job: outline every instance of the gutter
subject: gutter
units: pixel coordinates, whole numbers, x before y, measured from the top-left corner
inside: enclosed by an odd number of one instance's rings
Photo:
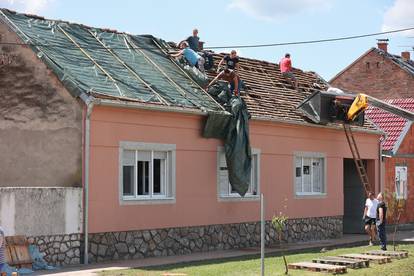
[[[99,99],[94,99],[95,105],[126,108],[158,111],[165,112],[172,112],[188,114],[197,115],[207,116],[208,114],[206,109],[201,110],[199,109],[184,108],[180,107],[156,105],[150,105],[145,103],[131,102],[120,101],[105,99]],[[287,120],[271,118],[265,118],[256,116],[252,116],[252,119],[258,121],[267,122],[280,123],[310,127],[315,127],[322,128],[326,129],[343,130],[342,126],[338,125],[324,125],[312,124],[304,122],[300,122],[291,120]],[[353,129],[353,132],[365,133],[381,135],[384,135],[385,133],[379,130],[361,129]]]
[[[82,92],[79,96],[86,106],[85,126],[84,147],[84,173],[85,171],[84,178],[84,228],[83,226],[84,232],[84,264],[87,265],[88,263],[88,256],[89,250],[88,246],[89,224],[89,219],[88,215],[89,211],[89,178],[90,156],[90,118],[95,101],[93,97],[89,96]]]

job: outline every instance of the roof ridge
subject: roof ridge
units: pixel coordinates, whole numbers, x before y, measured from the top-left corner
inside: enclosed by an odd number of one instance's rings
[[[13,14],[19,15],[23,15],[30,18],[41,20],[67,24],[71,25],[75,25],[83,27],[90,29],[95,29],[113,33],[135,35],[130,33],[123,31],[119,31],[115,29],[112,29],[104,27],[97,27],[86,25],[81,23],[73,22],[67,20],[57,19],[45,18],[45,17],[34,14],[17,12],[17,11],[5,8],[0,8],[1,11],[6,11]]]

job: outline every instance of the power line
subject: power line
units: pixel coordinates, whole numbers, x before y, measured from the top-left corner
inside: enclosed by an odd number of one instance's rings
[[[204,47],[204,49],[215,49],[238,48],[257,48],[272,47],[293,45],[310,44],[332,42],[339,41],[356,39],[376,36],[407,31],[414,30],[414,27],[407,28],[394,30],[389,31],[358,35],[333,38],[314,40],[301,41],[287,42],[277,43],[263,44],[241,45],[217,46]],[[53,47],[62,47],[61,45],[53,44],[22,43],[10,42],[0,42],[0,45],[28,46]],[[149,50],[154,49],[159,49],[156,47],[110,47],[110,49],[145,49]],[[104,47],[99,45],[95,46],[87,45],[82,45],[82,48],[87,49],[103,49]],[[66,46],[63,48],[72,48],[67,46]]]
[[[361,35],[349,36],[334,38],[323,39],[317,40],[302,41],[290,42],[278,43],[266,44],[246,45],[224,46],[220,46],[204,47],[207,49],[211,49],[234,48],[249,48],[268,47],[283,46],[290,45],[309,44],[318,43],[331,42],[344,40],[348,40],[375,36],[393,33],[403,32],[405,31],[414,30],[414,27],[410,27],[412,28],[407,28],[389,31],[366,34]]]

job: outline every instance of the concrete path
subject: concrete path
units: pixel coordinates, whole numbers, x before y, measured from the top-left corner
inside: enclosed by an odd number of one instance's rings
[[[63,269],[51,271],[39,271],[30,275],[59,275],[57,276],[75,275],[96,276],[100,271],[125,269],[183,263],[187,263],[206,260],[225,259],[230,259],[245,256],[249,256],[260,255],[260,248],[244,248],[246,249],[216,251],[197,253],[188,255],[161,257],[118,261],[95,264],[66,267]],[[308,242],[289,244],[283,247],[284,253],[298,253],[313,250],[320,250],[341,247],[364,245],[368,244],[366,235],[358,235],[344,235],[342,238],[336,239]],[[414,242],[414,230],[402,231],[398,233],[396,240],[404,242]],[[266,254],[277,255],[283,249],[277,248],[266,248]],[[392,240],[392,235],[388,234],[389,240]]]

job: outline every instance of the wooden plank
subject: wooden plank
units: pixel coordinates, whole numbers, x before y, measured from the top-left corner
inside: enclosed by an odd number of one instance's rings
[[[362,266],[369,267],[370,260],[354,259],[347,258],[335,256],[326,256],[328,257],[324,257],[330,259],[343,260],[347,260],[353,262],[355,262],[361,265]]]
[[[329,256],[319,258],[311,260],[316,263],[321,263],[337,265],[341,265],[356,269],[357,268],[369,267],[369,261],[367,260],[360,260],[354,259]]]
[[[9,236],[5,237],[6,243],[8,245],[28,245],[28,243],[26,237],[22,235],[17,235],[15,236]]]
[[[31,268],[33,261],[30,254],[29,249],[29,244],[25,236],[10,236],[6,238],[6,259],[8,264],[15,267],[20,268],[24,267],[25,268]]]
[[[380,256],[364,254],[357,254],[351,253],[353,254],[349,254],[339,255],[339,257],[349,258],[354,259],[360,259],[372,261],[376,262],[379,264],[384,264],[388,262],[391,262],[391,258],[386,256]]]
[[[307,262],[298,262],[296,263],[292,263],[288,264],[288,268],[290,269],[294,269],[307,270],[317,272],[326,272],[336,274],[340,274],[348,272],[346,266],[335,265],[319,263]]]
[[[406,251],[389,251],[377,250],[374,250],[363,253],[364,254],[374,255],[381,256],[387,256],[393,258],[399,259],[408,257],[408,252]]]

